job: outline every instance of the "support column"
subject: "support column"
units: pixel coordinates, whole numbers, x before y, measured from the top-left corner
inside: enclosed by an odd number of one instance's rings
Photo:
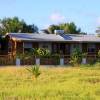
[[[60,65],[64,65],[64,58],[60,58]]]
[[[23,55],[24,53],[24,41],[23,43]]]
[[[82,58],[82,64],[86,64],[87,62],[86,58]]]
[[[36,58],[35,61],[36,65],[40,65],[40,58]]]
[[[16,55],[17,43],[15,40],[14,45],[14,55]]]
[[[18,58],[16,58],[16,66],[20,66],[21,64],[20,59]]]

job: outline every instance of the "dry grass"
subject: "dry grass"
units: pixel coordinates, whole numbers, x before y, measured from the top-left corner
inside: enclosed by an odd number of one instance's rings
[[[31,75],[26,69],[25,67],[5,67],[0,68],[0,100],[100,100],[100,66],[96,66],[98,67],[86,68],[88,67],[81,68],[75,67],[77,68],[67,67],[69,68],[63,67],[64,68],[58,67],[51,67],[53,68],[47,67],[42,67],[40,68],[41,72],[41,74],[37,80],[33,79]]]

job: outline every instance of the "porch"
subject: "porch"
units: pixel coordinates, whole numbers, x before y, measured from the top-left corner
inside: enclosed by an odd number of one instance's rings
[[[33,48],[45,48],[50,50],[51,54],[51,55],[58,54],[59,54],[60,57],[59,57],[58,61],[54,59],[56,59],[56,57],[52,56],[48,58],[40,58],[40,64],[43,65],[59,65],[60,61],[60,58],[62,58],[64,59],[64,65],[69,64],[69,62],[71,57],[72,51],[73,53],[74,48],[78,47],[83,53],[87,53],[87,62],[91,62],[93,60],[95,61],[97,58],[98,51],[100,50],[100,43],[85,43],[73,42],[75,43],[67,42],[68,43],[62,42],[34,42],[18,41],[9,41],[9,45],[7,49],[4,51],[6,51],[3,55],[3,52],[0,56],[0,65],[15,65],[16,61],[16,57],[17,53],[19,53],[23,54],[27,51],[28,51]],[[31,65],[37,63],[35,62],[35,58],[36,57],[32,56],[26,59],[22,59],[21,62],[22,65]]]

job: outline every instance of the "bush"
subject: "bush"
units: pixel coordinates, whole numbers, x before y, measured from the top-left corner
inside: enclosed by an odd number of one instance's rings
[[[87,57],[87,53],[82,53],[82,58],[86,58]]]
[[[100,63],[100,49],[98,52],[98,60]]]
[[[58,65],[59,65],[60,59],[60,54],[56,53],[54,54],[52,54],[52,59],[54,59],[55,64]]]
[[[50,51],[47,49],[41,48],[37,48],[39,49],[34,49],[33,54],[37,57],[49,57],[50,55]]]
[[[75,48],[72,53],[70,63],[71,64],[74,66],[77,66],[81,63],[82,59],[82,53],[79,48]]]
[[[94,66],[97,67],[99,67],[100,69],[100,62],[96,62]]]

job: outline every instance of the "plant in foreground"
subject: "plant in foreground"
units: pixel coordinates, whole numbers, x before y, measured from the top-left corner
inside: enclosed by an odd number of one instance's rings
[[[36,65],[32,66],[29,68],[26,69],[36,78],[38,78],[41,73],[40,72],[40,68],[39,70],[40,67]]]

